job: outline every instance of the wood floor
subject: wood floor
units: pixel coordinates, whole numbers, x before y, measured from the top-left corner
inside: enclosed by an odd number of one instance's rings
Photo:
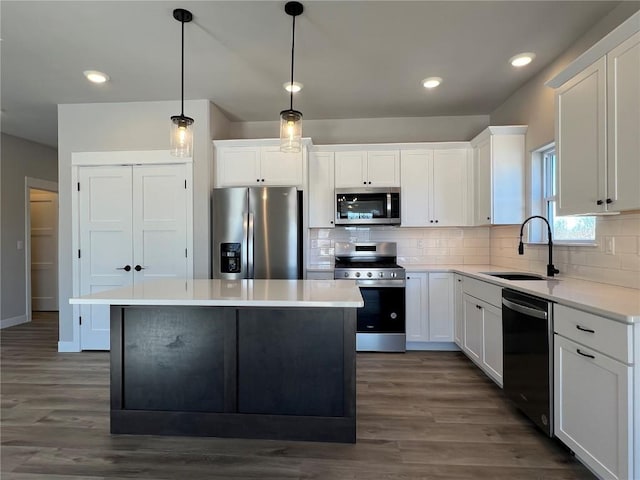
[[[403,480],[418,479],[538,480],[589,479],[595,478],[555,441],[548,440],[505,402],[499,389],[479,372],[462,354],[453,352],[416,352],[404,354],[358,354],[358,439],[355,445],[203,438],[109,435],[109,370],[107,353],[57,354],[57,317],[53,314],[40,314],[32,323],[1,330],[1,480],[70,479],[80,480],[149,479],[367,479]]]

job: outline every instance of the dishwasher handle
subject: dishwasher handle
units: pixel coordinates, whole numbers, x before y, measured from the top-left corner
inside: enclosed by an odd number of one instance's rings
[[[547,319],[548,315],[546,311],[544,311],[515,303],[502,297],[502,304],[508,308],[514,311],[530,316],[541,319]]]

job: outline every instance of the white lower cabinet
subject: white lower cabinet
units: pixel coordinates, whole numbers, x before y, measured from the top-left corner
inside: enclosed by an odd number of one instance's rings
[[[462,350],[464,339],[464,326],[463,321],[464,317],[463,306],[463,286],[464,276],[455,273],[454,278],[454,341]]]
[[[407,349],[411,350],[436,349],[452,349],[454,345],[447,345],[453,343],[453,315],[454,311],[453,296],[453,273],[442,273],[412,272],[407,274],[406,285],[406,331]]]
[[[637,395],[634,391],[637,375],[633,366],[611,357],[619,354],[625,345],[632,344],[633,332],[629,328],[629,336],[612,342],[611,329],[622,325],[612,320],[563,307],[554,309],[554,411],[555,417],[554,426],[556,436],[574,452],[578,458],[602,479],[625,480],[639,478],[640,474],[636,465],[638,456],[638,414]],[[585,320],[575,324],[575,333],[567,328],[573,324],[581,313]]]
[[[498,300],[501,295],[501,287],[474,279],[462,277],[462,311],[460,339],[463,352],[482,369],[485,374],[501,387],[503,386],[503,354],[502,311]],[[472,292],[477,295],[483,293],[486,295],[482,299],[467,292]]]

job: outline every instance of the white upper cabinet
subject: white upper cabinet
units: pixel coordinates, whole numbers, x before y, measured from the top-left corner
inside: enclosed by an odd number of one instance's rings
[[[281,153],[279,147],[279,143],[276,145],[274,140],[251,140],[243,141],[236,140],[232,141],[214,141],[214,151],[216,178],[214,183],[215,187],[253,186],[257,185],[268,186],[302,186],[304,175],[305,146],[300,153]]]
[[[334,225],[335,210],[334,187],[334,152],[311,152],[309,156],[309,193],[308,198],[309,228],[332,228]]]
[[[469,157],[469,148],[457,148],[456,149],[402,150],[401,155],[401,204],[402,226],[458,226],[467,224],[468,199],[467,176]]]
[[[640,14],[636,13],[571,64],[546,85],[556,88],[556,147],[558,158],[557,190],[558,194],[558,214],[563,215],[597,213],[612,211],[634,210],[640,208],[640,161]]]
[[[474,186],[474,225],[502,224],[519,224],[524,220],[525,152],[525,140],[526,126],[505,126],[495,127],[491,126],[486,129],[470,142],[473,148]]]
[[[604,204],[611,210],[618,211],[631,210],[640,208],[640,50],[640,33],[636,33],[633,37],[624,42],[607,55],[608,132],[607,161],[607,197]],[[611,204],[606,203],[610,198]]]
[[[386,187],[400,187],[400,159],[399,150],[391,151],[335,151],[335,188]]]

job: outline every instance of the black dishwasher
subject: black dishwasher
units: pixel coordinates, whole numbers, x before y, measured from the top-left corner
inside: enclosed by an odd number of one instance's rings
[[[503,358],[503,386],[505,395],[528,417],[549,436],[553,436],[553,332],[551,303],[543,299],[507,289],[502,290]]]

